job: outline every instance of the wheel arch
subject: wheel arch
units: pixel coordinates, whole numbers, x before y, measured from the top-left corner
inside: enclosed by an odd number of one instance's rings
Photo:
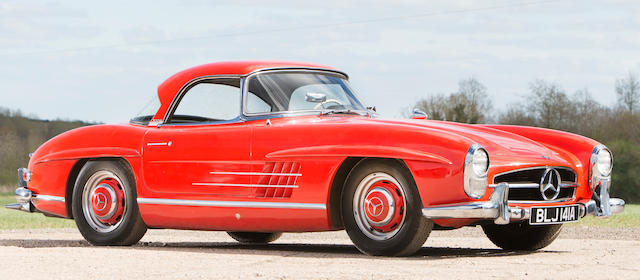
[[[88,162],[93,161],[119,161],[125,164],[131,173],[134,184],[136,184],[135,177],[133,173],[133,169],[130,162],[124,157],[113,156],[111,157],[106,157],[84,158],[77,160],[69,173],[67,180],[65,192],[65,202],[66,206],[67,214],[69,218],[73,219],[73,190],[75,186],[76,181],[82,169]]]
[[[374,157],[347,157],[341,164],[336,172],[332,181],[329,198],[329,206],[328,204],[331,225],[332,229],[341,229],[344,227],[342,219],[342,211],[341,202],[344,186],[352,170],[356,168],[359,163],[377,160],[386,161],[394,165],[401,167],[415,184],[415,180],[411,171],[403,159],[396,158]]]

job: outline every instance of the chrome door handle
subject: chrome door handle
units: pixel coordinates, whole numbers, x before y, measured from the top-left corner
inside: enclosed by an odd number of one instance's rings
[[[167,141],[169,142],[151,142],[147,143],[147,146],[170,146],[168,147],[172,146],[172,141]]]

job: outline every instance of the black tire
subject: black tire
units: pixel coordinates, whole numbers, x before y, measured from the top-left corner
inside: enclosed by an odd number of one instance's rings
[[[237,241],[241,243],[264,244],[272,242],[276,240],[283,235],[281,232],[270,233],[266,232],[227,232],[227,234]]]
[[[137,196],[135,179],[128,166],[124,163],[118,160],[108,160],[106,161],[93,161],[87,162],[80,172],[77,179],[73,190],[72,205],[72,211],[75,222],[81,234],[89,243],[100,246],[111,245],[128,246],[136,243],[143,237],[146,232],[147,228],[140,215],[136,200]],[[104,180],[111,180],[111,182],[117,182],[112,189],[118,189],[121,199],[115,201],[120,203],[117,203],[116,207],[122,207],[122,213],[116,212],[114,219],[118,221],[113,224],[108,224],[95,220],[95,211],[88,209],[93,206],[94,200],[93,195],[89,200],[87,210],[83,205],[83,199],[85,192],[85,188],[92,188],[88,181],[105,174],[113,174],[115,178]]]
[[[558,236],[561,230],[562,224],[552,225],[531,225],[526,222],[522,222],[520,223],[516,223],[504,225],[488,224],[482,226],[482,228],[487,237],[497,246],[506,250],[522,250],[531,251],[540,249],[545,247],[552,243]]]
[[[345,228],[351,240],[360,251],[368,255],[385,256],[410,256],[420,249],[428,237],[433,227],[433,222],[423,217],[422,212],[422,203],[414,181],[410,173],[395,160],[364,160],[357,164],[348,176],[342,195],[342,216]],[[395,210],[391,215],[389,211],[381,212],[392,216],[391,221],[382,226],[391,227],[387,233],[383,230],[374,229],[370,222],[371,210],[375,213],[378,206],[369,207],[372,200],[367,198],[379,183],[390,184],[395,188],[396,198],[404,196],[404,202],[398,200],[393,204],[397,207],[401,202],[405,205]],[[401,221],[395,223],[396,227],[392,223],[397,217],[395,213],[403,217]],[[365,193],[363,204],[367,209],[361,207],[358,201],[362,201],[363,193]],[[389,181],[383,177],[389,175]],[[359,212],[354,208],[360,208]],[[400,186],[395,186],[396,182]]]

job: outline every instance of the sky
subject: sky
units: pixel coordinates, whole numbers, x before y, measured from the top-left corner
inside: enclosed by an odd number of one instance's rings
[[[455,91],[459,80],[474,77],[486,86],[496,112],[527,97],[531,81],[542,79],[560,84],[569,94],[586,88],[601,104],[612,105],[616,103],[615,80],[626,76],[629,72],[640,73],[640,1],[519,0],[503,1],[394,0],[351,1],[341,0],[309,1],[215,1],[193,0],[171,1],[0,1],[0,106],[45,119],[60,119],[113,123],[126,123],[155,95],[159,84],[174,73],[193,66],[218,61],[243,60],[275,60],[302,61],[331,65],[348,73],[352,84],[367,105],[376,106],[381,117],[398,118],[420,98]]]

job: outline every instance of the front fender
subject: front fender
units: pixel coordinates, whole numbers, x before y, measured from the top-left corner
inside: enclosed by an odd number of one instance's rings
[[[501,130],[519,135],[528,138],[544,145],[550,149],[562,155],[578,169],[576,170],[580,185],[585,187],[579,188],[576,194],[577,197],[582,197],[587,198],[591,197],[591,190],[587,187],[589,184],[589,167],[591,154],[595,146],[599,144],[597,141],[583,136],[567,132],[543,128],[522,126],[506,125],[486,125],[486,127]]]

